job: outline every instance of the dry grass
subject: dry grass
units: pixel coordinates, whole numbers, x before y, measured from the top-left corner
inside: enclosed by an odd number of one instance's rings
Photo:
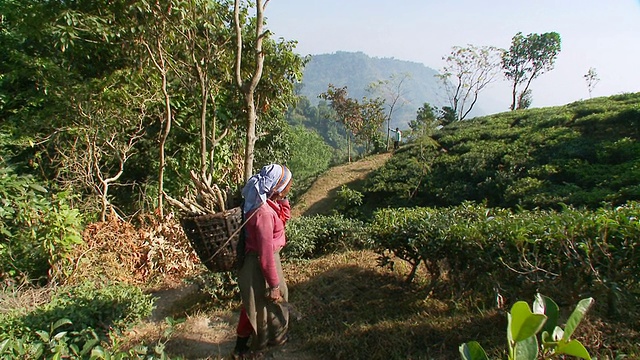
[[[293,336],[300,339],[309,349],[322,354],[324,358],[341,359],[444,359],[459,358],[458,347],[464,342],[478,338],[483,329],[506,328],[506,318],[496,310],[479,311],[475,308],[467,308],[473,301],[441,297],[429,292],[427,275],[422,273],[415,284],[409,285],[404,282],[410,269],[398,263],[394,271],[377,267],[377,255],[368,251],[355,251],[326,256],[318,260],[286,266],[291,292],[291,300],[304,315],[303,320],[291,329]],[[496,338],[502,339],[504,334],[498,334]]]
[[[0,292],[0,314],[12,312],[22,313],[26,314],[34,309],[38,306],[47,302],[51,299],[51,295],[55,292],[55,286],[43,287],[35,287],[28,285],[24,285],[20,287],[10,287],[2,288]]]

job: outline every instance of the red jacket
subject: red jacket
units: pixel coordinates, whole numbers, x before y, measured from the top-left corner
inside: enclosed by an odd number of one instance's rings
[[[274,287],[279,285],[279,281],[274,258],[274,254],[282,248],[286,244],[285,231],[285,226],[286,222],[291,216],[289,200],[281,200],[277,201],[267,200],[267,202],[256,209],[246,214],[249,219],[246,225],[246,244],[245,251],[258,253],[260,265],[265,279],[270,287]]]

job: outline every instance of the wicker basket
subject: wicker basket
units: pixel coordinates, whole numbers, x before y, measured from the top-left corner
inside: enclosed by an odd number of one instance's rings
[[[242,226],[242,212],[240,206],[226,211],[212,214],[183,218],[181,222],[186,235],[196,253],[207,268],[213,272],[221,272],[234,270],[237,260],[236,251],[240,231],[236,231]]]

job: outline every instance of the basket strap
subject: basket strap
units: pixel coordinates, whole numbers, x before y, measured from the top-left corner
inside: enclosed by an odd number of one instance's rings
[[[229,237],[218,249],[215,253],[204,261],[203,262],[205,263],[211,260],[217,256],[227,245],[232,239],[235,236],[239,233],[246,224],[257,212],[258,211],[254,211],[240,226],[240,227],[233,232]]]

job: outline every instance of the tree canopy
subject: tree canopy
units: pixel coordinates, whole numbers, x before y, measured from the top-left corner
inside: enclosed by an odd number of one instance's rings
[[[108,209],[126,215],[142,210],[163,209],[162,194],[182,191],[189,182],[189,170],[198,170],[224,185],[237,186],[243,179],[243,141],[246,137],[242,97],[233,77],[236,39],[233,29],[233,0],[160,1],[79,1],[7,0],[0,2],[0,44],[3,49],[0,59],[0,135],[0,156],[18,171],[32,174],[61,188],[70,188],[81,195],[88,210]],[[259,165],[273,161],[285,162],[288,155],[282,139],[283,114],[294,97],[294,84],[300,80],[304,59],[293,52],[295,41],[271,38],[269,31],[264,33],[262,52],[265,58],[263,77],[255,89],[257,122],[255,160]],[[243,38],[250,44],[256,36],[256,22],[243,4],[240,8]],[[242,77],[255,66],[254,49],[243,45]]]
[[[512,84],[512,101],[510,107],[511,110],[519,109],[528,107],[530,100],[530,85],[532,80],[544,73],[553,69],[557,57],[561,49],[561,38],[559,34],[555,32],[551,32],[540,34],[532,33],[526,36],[519,32],[513,37],[509,50],[504,52],[502,56],[502,67],[507,78]]]

